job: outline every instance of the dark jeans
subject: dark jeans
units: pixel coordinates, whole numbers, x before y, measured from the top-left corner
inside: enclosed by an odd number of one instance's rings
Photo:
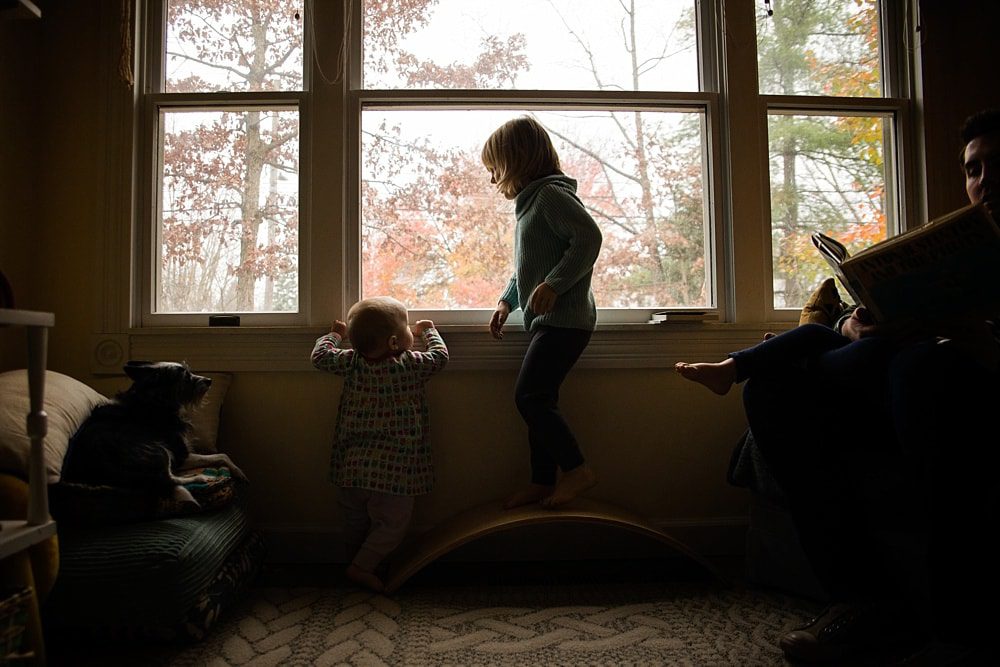
[[[968,644],[970,639],[989,641],[995,634],[996,604],[1000,590],[995,551],[991,544],[998,516],[1000,447],[996,414],[1000,406],[1000,375],[975,363],[955,345],[926,342],[906,348],[894,357],[890,371],[890,408],[894,432],[920,486],[917,509],[926,518],[930,610],[935,629],[946,640]]]
[[[516,405],[528,427],[531,465],[531,481],[536,484],[555,485],[557,469],[567,472],[583,464],[584,460],[576,440],[558,409],[559,387],[589,342],[592,332],[587,330],[541,326],[534,330],[516,383],[515,398]]]
[[[845,390],[850,392],[845,398],[852,399],[861,391],[866,401],[880,401],[885,388],[884,375],[890,360],[898,348],[895,343],[883,338],[869,338],[854,342],[826,326],[811,323],[796,327],[751,347],[729,354],[736,364],[738,383],[754,376],[780,374],[787,369],[798,369],[816,373],[832,384],[831,390]]]
[[[785,494],[805,553],[834,601],[876,597],[909,598],[943,639],[967,642],[978,627],[981,634],[992,621],[988,607],[995,599],[997,574],[986,546],[996,515],[998,445],[995,411],[1000,405],[1000,378],[979,366],[952,344],[930,341],[899,347],[872,337],[818,354],[808,363],[778,363],[752,368],[744,390],[744,404],[750,426],[761,453]],[[914,535],[927,546],[925,551],[894,552],[883,547],[886,533]],[[901,571],[914,569],[915,558],[921,578],[900,579]]]

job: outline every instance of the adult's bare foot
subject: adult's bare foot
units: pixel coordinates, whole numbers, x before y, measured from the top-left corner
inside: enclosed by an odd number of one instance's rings
[[[691,363],[679,362],[675,364],[674,368],[676,372],[686,379],[699,383],[719,395],[726,395],[736,381],[736,369],[735,362],[731,357],[721,362],[713,363]]]
[[[585,464],[562,475],[551,495],[541,500],[541,505],[549,509],[568,503],[584,492],[596,485],[598,479],[596,473]]]
[[[539,502],[550,495],[553,491],[553,486],[531,483],[528,487],[517,492],[507,498],[503,505],[504,509],[511,509],[520,506]]]
[[[376,575],[363,569],[352,563],[345,569],[345,574],[349,580],[361,586],[380,593],[385,590],[382,580]]]

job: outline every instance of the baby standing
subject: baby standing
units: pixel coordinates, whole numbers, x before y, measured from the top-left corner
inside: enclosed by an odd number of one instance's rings
[[[515,200],[514,272],[489,322],[492,335],[499,340],[510,312],[520,307],[524,314],[524,327],[532,335],[515,387],[515,403],[529,430],[531,477],[528,487],[513,494],[505,501],[506,508],[538,502],[549,508],[564,504],[597,483],[596,475],[586,463],[577,442],[558,408],[559,387],[587,345],[597,322],[596,306],[591,287],[593,268],[602,244],[602,233],[576,194],[576,181],[562,173],[557,153],[543,125],[528,116],[506,122],[489,137],[482,151],[482,161],[491,174],[491,181],[506,198]]]
[[[431,320],[420,320],[410,330],[407,308],[395,298],[375,297],[356,303],[348,312],[347,323],[336,320],[329,333],[317,339],[310,359],[315,367],[344,377],[331,462],[331,479],[340,489],[339,502],[346,514],[346,540],[355,556],[345,572],[350,580],[379,592],[384,585],[374,569],[402,540],[412,514],[415,496],[431,491],[433,476],[425,386],[428,379],[446,366],[449,350]],[[427,352],[413,351],[414,333],[423,337]],[[342,348],[345,338],[353,343],[353,349]]]

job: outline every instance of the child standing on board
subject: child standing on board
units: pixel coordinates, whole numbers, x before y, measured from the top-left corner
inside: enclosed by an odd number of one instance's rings
[[[414,496],[428,493],[434,483],[425,390],[427,380],[447,365],[448,350],[431,320],[419,320],[410,331],[406,306],[389,296],[364,299],[349,310],[346,323],[336,320],[329,333],[317,339],[310,359],[315,367],[344,377],[331,462],[331,480],[340,488],[339,503],[346,513],[346,540],[354,555],[345,573],[351,581],[379,592],[385,588],[375,569],[402,540],[412,514]],[[427,352],[411,351],[415,335],[422,336]],[[351,341],[353,349],[342,348],[345,338]]]
[[[557,154],[545,129],[535,120],[524,116],[505,123],[488,138],[482,151],[482,160],[499,192],[515,202],[514,272],[490,320],[490,332],[499,341],[503,336],[502,328],[512,310],[523,309],[524,325],[531,336],[516,385],[515,403],[528,427],[531,469],[530,485],[507,498],[505,509],[536,502],[546,507],[555,507],[568,502],[597,483],[596,475],[586,463],[574,436],[560,413],[558,403],[560,385],[586,347],[596,324],[596,308],[591,286],[592,271],[602,243],[602,234],[576,194],[576,181],[562,173]]]

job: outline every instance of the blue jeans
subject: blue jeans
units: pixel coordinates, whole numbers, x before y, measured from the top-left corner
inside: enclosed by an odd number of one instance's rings
[[[751,352],[743,406],[760,451],[785,494],[803,548],[818,577],[834,601],[879,597],[908,598],[941,639],[967,642],[971,633],[990,638],[990,608],[999,587],[987,545],[997,514],[998,473],[997,410],[1000,405],[1000,376],[976,364],[956,346],[931,340],[901,346],[872,337],[809,356],[809,362],[775,363],[757,366]],[[912,543],[927,546],[901,554],[884,548],[885,534],[910,535]],[[901,578],[901,572],[917,570],[919,577]]]

